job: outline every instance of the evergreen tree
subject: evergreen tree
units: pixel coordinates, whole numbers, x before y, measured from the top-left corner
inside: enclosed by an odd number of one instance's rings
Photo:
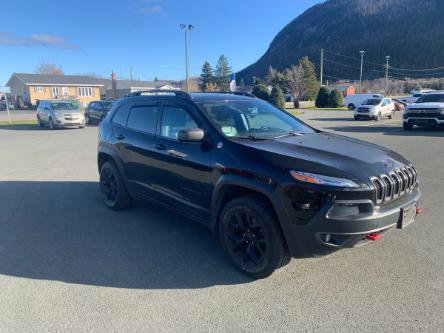
[[[344,101],[342,93],[338,90],[336,89],[332,91],[331,90],[328,100],[328,107],[332,107],[335,108],[340,107],[344,105]]]
[[[255,85],[252,91],[252,94],[258,98],[267,101],[270,99],[270,95],[269,90],[267,86],[261,83]]]
[[[322,86],[320,89],[315,102],[315,106],[319,108],[324,108],[328,106],[329,101],[329,97],[330,93],[327,87],[326,86]]]
[[[305,96],[302,97],[306,100],[314,100],[316,97],[319,90],[319,84],[316,77],[315,66],[309,59],[308,57],[303,57],[300,62],[300,64],[303,69],[303,79],[306,87]]]
[[[205,61],[202,67],[202,72],[200,76],[200,81],[199,86],[202,92],[206,92],[209,91],[210,87],[214,82],[213,71],[211,65],[208,61]]]
[[[219,58],[216,68],[215,73],[216,84],[217,84],[219,90],[224,92],[228,92],[230,89],[230,81],[231,67],[229,66],[228,59],[223,55],[222,54]]]
[[[285,100],[283,92],[281,88],[277,85],[275,86],[274,86],[271,92],[270,99],[270,103],[271,103],[277,107],[283,109],[285,108]]]

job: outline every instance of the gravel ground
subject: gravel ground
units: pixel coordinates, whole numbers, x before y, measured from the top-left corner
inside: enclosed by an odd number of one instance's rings
[[[444,227],[440,208],[443,204],[444,131],[435,130],[402,132],[400,118],[377,122],[353,121],[350,112],[324,111],[306,111],[300,117],[314,126],[377,143],[396,150],[412,161],[419,170],[425,213],[419,220],[403,231],[393,231],[377,242],[361,248],[341,251],[326,257],[291,261],[290,265],[265,280],[252,281],[237,272],[220,249],[216,238],[204,227],[139,200],[131,210],[116,213],[105,208],[98,193],[96,158],[97,128],[49,131],[27,126],[0,127],[0,332],[45,331],[171,331],[201,332],[214,331],[253,332],[308,331],[331,332],[444,332],[444,241]]]

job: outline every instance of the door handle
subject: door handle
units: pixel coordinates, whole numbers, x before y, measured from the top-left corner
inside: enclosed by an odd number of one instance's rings
[[[165,150],[166,148],[166,146],[162,144],[154,144],[153,147],[154,148],[158,150]]]
[[[118,134],[114,136],[116,137],[115,138],[118,140],[122,140],[126,137],[122,134]]]
[[[168,154],[171,156],[179,158],[183,158],[187,157],[187,154],[174,150],[168,150]]]

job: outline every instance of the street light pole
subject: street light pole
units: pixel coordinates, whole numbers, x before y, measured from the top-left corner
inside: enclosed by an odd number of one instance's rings
[[[386,56],[386,65],[385,82],[385,93],[387,96],[388,90],[388,76],[389,66],[390,56]]]
[[[324,61],[324,49],[321,49],[321,55],[320,68],[321,66],[320,75],[320,84],[322,88],[323,85],[323,77]]]
[[[363,63],[364,59],[365,51],[360,51],[361,59],[360,76],[360,93],[362,93],[362,85],[363,69]]]
[[[181,24],[180,27],[183,32],[184,30],[185,50],[185,55],[186,75],[186,91],[189,92],[189,65],[188,46],[188,32],[191,32],[194,28],[194,26],[190,24]]]

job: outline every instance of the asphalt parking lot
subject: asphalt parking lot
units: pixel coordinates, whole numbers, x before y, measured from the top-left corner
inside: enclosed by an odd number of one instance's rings
[[[82,130],[43,130],[33,126],[16,126],[0,127],[0,332],[42,331],[234,331],[248,331],[275,332],[279,331],[366,332],[444,332],[444,227],[441,209],[444,203],[444,130],[426,130],[402,131],[400,115],[393,120],[371,121],[353,121],[351,112],[329,111],[306,111],[300,118],[316,127],[373,142],[396,150],[413,162],[419,171],[423,198],[424,216],[403,231],[393,231],[374,244],[320,258],[293,260],[289,266],[265,280],[252,281],[237,272],[220,249],[217,239],[204,227],[139,200],[130,210],[116,213],[107,209],[102,203],[98,188],[98,174],[96,165],[97,127],[88,127]]]

